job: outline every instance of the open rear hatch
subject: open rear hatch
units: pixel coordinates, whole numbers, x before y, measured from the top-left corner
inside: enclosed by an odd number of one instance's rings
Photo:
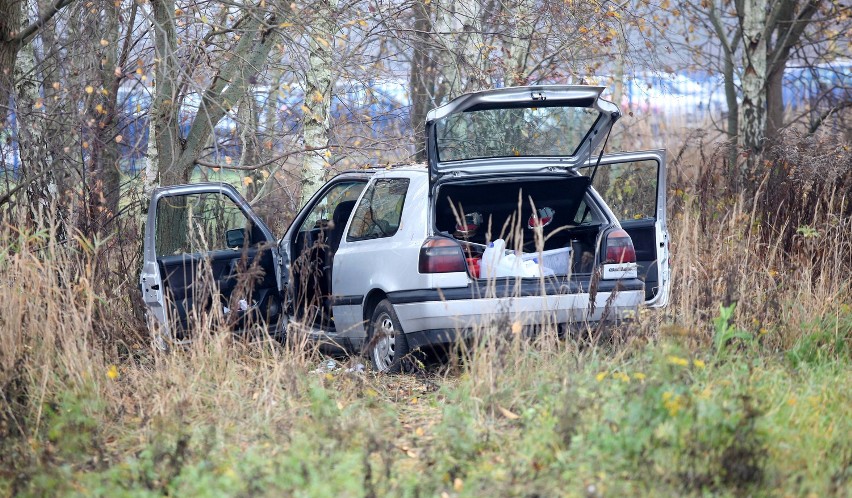
[[[519,258],[532,259],[555,274],[590,273],[593,269],[598,235],[605,218],[585,201],[590,179],[563,173],[587,162],[594,152],[602,147],[607,135],[620,115],[616,105],[600,98],[604,87],[592,86],[545,85],[539,86],[505,88],[463,95],[427,115],[427,153],[435,207],[435,229],[464,242],[472,263],[482,256],[487,244],[503,238],[508,249],[519,251]]]
[[[575,167],[585,163],[594,151],[599,149],[620,114],[616,105],[599,97],[604,87],[590,86],[545,85],[539,86],[505,88],[463,95],[429,113],[426,124],[428,161],[431,181],[436,182],[444,175],[476,175],[493,173],[542,172]]]
[[[664,306],[668,300],[668,235],[665,219],[665,151],[652,151],[603,155],[606,138],[620,115],[616,105],[600,98],[604,87],[590,86],[549,85],[498,89],[463,95],[427,115],[427,158],[430,171],[431,193],[435,207],[434,226],[435,232],[461,240],[474,275],[488,259],[486,244],[505,238],[506,248],[523,251],[522,259],[540,257],[539,266],[553,269],[555,275],[591,274],[598,259],[607,264],[602,279],[633,279],[637,276],[646,282],[646,299],[649,305]],[[612,207],[624,230],[612,227],[609,218],[586,194],[591,180],[604,201]],[[629,259],[611,260],[609,253],[629,255]],[[512,276],[533,276],[526,274],[515,265]],[[605,257],[598,253],[599,247],[606,248]]]

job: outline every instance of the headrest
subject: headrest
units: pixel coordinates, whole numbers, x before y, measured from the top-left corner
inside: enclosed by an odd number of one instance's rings
[[[332,216],[332,220],[336,225],[345,223],[351,214],[355,206],[356,202],[355,200],[349,200],[341,202],[336,206]]]

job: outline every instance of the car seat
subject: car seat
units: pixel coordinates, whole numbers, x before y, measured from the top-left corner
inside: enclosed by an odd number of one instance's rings
[[[340,244],[346,224],[355,207],[356,201],[352,200],[340,202],[335,208],[333,213],[331,226],[326,240],[327,248],[323,270],[324,285],[322,290],[324,298],[323,301],[328,313],[331,314],[331,304],[328,298],[332,292],[332,273],[334,256]]]
[[[333,258],[334,254],[339,247],[346,224],[354,209],[356,202],[354,199],[341,202],[336,206],[332,216],[332,226],[328,234],[327,242],[329,254],[328,261],[329,259],[328,267],[332,266],[330,262]]]

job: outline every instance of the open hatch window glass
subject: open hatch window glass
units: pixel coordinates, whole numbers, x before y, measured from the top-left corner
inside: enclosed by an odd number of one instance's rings
[[[164,197],[158,202],[156,226],[155,247],[157,257],[225,250],[246,245],[251,237],[251,223],[237,205],[226,195],[219,193],[203,193]]]
[[[620,221],[644,220],[655,219],[657,210],[657,188],[659,164],[655,159],[598,166],[592,185],[606,201],[612,211]],[[591,174],[591,168],[585,168],[584,174]]]
[[[347,241],[354,241],[387,237],[391,237],[398,231],[401,219],[402,211],[409,184],[409,180],[405,178],[377,179],[364,194],[354,214],[347,237]]]
[[[549,157],[574,155],[600,116],[600,112],[594,108],[576,107],[523,107],[519,108],[505,108],[471,111],[451,114],[436,121],[435,128],[438,160],[442,162],[486,158],[525,156]]]

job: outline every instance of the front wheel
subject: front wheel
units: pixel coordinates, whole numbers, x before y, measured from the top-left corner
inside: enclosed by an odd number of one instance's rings
[[[387,300],[383,300],[376,306],[369,324],[368,349],[370,358],[378,372],[396,373],[401,371],[403,362],[410,351],[407,340],[391,303]]]

